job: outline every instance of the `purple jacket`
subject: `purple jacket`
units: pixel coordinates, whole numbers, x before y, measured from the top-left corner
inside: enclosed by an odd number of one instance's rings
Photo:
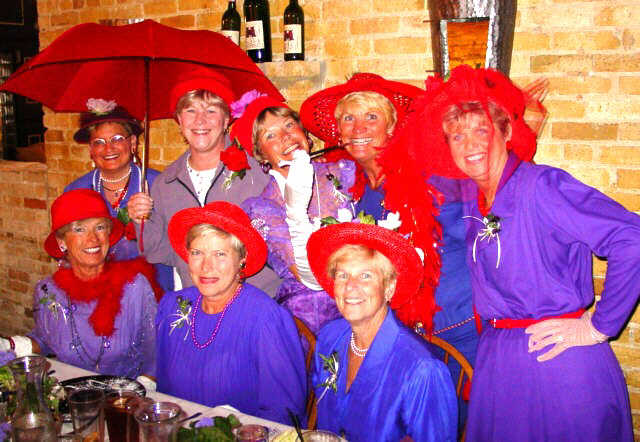
[[[168,224],[172,216],[177,212],[183,209],[200,206],[194,187],[191,181],[186,167],[186,163],[189,155],[187,151],[161,173],[155,180],[151,188],[151,196],[154,202],[153,210],[150,218],[145,221],[143,234],[140,236],[140,225],[136,223],[136,231],[139,238],[143,237],[144,247],[143,254],[150,263],[161,263],[176,267],[184,288],[194,285],[189,274],[187,264],[174,252],[170,244],[167,232]],[[239,205],[248,198],[259,194],[269,181],[269,177],[261,171],[260,165],[254,160],[249,158],[250,168],[243,179],[237,177],[233,179],[230,187],[226,190],[223,185],[225,180],[231,173],[221,162],[212,185],[207,194],[206,203],[222,200]],[[247,280],[270,295],[274,296],[280,282],[276,274],[266,265],[261,272]]]

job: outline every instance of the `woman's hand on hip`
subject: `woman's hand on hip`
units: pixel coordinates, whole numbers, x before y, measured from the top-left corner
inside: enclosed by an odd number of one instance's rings
[[[130,218],[135,222],[139,224],[142,220],[147,218],[150,216],[153,205],[153,200],[147,193],[141,192],[131,196],[127,204],[128,213]]]
[[[525,329],[525,333],[529,334],[528,349],[529,352],[539,351],[549,345],[554,345],[551,349],[545,353],[537,357],[537,360],[541,362],[549,360],[553,358],[569,348],[577,346],[585,346],[597,344],[605,341],[609,338],[600,332],[592,325],[590,312],[585,312],[580,318],[574,319],[551,319],[539,322],[530,326]]]

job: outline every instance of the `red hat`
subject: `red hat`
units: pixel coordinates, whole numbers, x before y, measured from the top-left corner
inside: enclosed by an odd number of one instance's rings
[[[536,151],[536,134],[526,123],[523,118],[527,101],[526,94],[501,73],[492,69],[474,69],[467,65],[461,65],[453,69],[447,82],[438,77],[429,77],[426,82],[426,92],[412,103],[411,113],[406,125],[406,130],[394,141],[415,160],[422,158],[431,158],[428,165],[432,174],[454,178],[468,178],[454,163],[442,124],[444,114],[451,106],[467,102],[479,102],[488,112],[488,103],[492,102],[506,112],[511,124],[511,139],[507,144],[507,149],[512,150],[522,161],[531,161]]]
[[[275,107],[289,108],[286,104],[268,95],[263,95],[252,100],[246,107],[239,118],[233,124],[231,128],[230,135],[232,140],[237,140],[241,147],[249,153],[253,157],[253,131],[254,123],[259,114],[265,109]],[[231,104],[232,109],[238,102]],[[243,95],[243,99],[249,93]]]
[[[334,114],[337,103],[346,95],[353,92],[363,92],[367,91],[376,92],[386,97],[394,107],[397,113],[398,127],[402,126],[413,98],[424,92],[419,88],[405,83],[387,80],[378,75],[370,73],[355,73],[346,83],[319,91],[303,102],[300,111],[300,117],[304,127],[314,135],[331,145],[336,145],[339,141],[337,123]]]
[[[343,245],[352,244],[364,245],[380,252],[390,260],[396,271],[397,275],[396,288],[391,303],[392,308],[403,306],[411,298],[415,296],[422,282],[423,268],[420,258],[413,246],[403,236],[396,232],[376,225],[349,222],[329,225],[320,229],[312,234],[307,243],[307,251],[310,267],[317,281],[329,295],[333,297],[334,282],[327,273],[327,266],[330,256]]]
[[[117,106],[114,101],[108,102],[104,100],[95,100],[90,99],[87,103],[87,106],[90,110],[81,114],[80,121],[80,129],[74,135],[74,140],[79,143],[88,143],[90,138],[89,127],[106,122],[123,123],[127,123],[131,126],[132,134],[138,136],[144,131],[140,124],[126,109],[121,106]],[[107,106],[105,110],[101,112],[100,104],[106,104]],[[98,103],[95,107],[93,103]]]
[[[170,242],[174,250],[184,261],[188,263],[188,251],[186,245],[186,238],[189,231],[193,226],[200,224],[210,224],[236,236],[244,245],[247,252],[245,267],[243,274],[248,277],[260,271],[266,262],[267,254],[267,246],[261,235],[254,229],[248,216],[240,207],[225,201],[214,201],[202,207],[188,208],[177,212],[171,219],[168,226],[168,234]]]
[[[232,89],[231,84],[226,77],[212,70],[202,67],[200,67],[182,76],[173,87],[170,94],[170,101],[171,109],[175,111],[178,102],[183,95],[192,90],[207,90],[217,95],[229,106],[236,97]]]
[[[124,227],[120,221],[112,217],[104,200],[100,194],[91,189],[75,189],[62,194],[54,201],[51,207],[51,232],[46,239],[44,243],[44,248],[47,253],[55,258],[62,258],[64,255],[57,242],[55,232],[62,227],[74,221],[78,221],[91,218],[109,218],[112,222],[112,227],[109,240],[111,247],[122,237],[124,231]]]

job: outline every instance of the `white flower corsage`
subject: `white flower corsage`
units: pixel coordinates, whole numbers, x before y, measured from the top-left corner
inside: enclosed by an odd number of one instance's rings
[[[317,400],[317,403],[319,403],[325,395],[329,389],[334,390],[332,391],[337,392],[337,384],[339,365],[339,356],[337,351],[333,351],[328,357],[323,355],[319,353],[320,358],[323,360],[323,369],[328,371],[329,375],[325,379],[319,386],[321,387],[325,387],[322,393]]]
[[[47,308],[52,314],[56,321],[58,320],[60,314],[62,314],[65,324],[67,323],[66,311],[64,307],[56,299],[55,294],[49,294],[46,284],[43,284],[41,287],[45,294],[45,296],[41,297],[38,304],[48,307]]]
[[[104,115],[108,114],[114,110],[117,106],[116,101],[112,100],[107,100],[109,101],[103,99],[89,98],[86,103],[88,110],[96,115]]]
[[[190,300],[186,299],[181,296],[177,297],[178,304],[178,308],[176,312],[170,316],[178,318],[170,323],[170,334],[177,328],[181,328],[185,325],[190,326],[190,319],[189,317],[192,311],[192,304]],[[185,341],[189,333],[189,329],[187,328],[184,338]]]
[[[495,238],[497,242],[497,257],[496,268],[499,267],[501,256],[501,245],[499,235],[501,229],[500,218],[490,213],[481,219],[474,216],[465,216],[462,218],[471,218],[484,224],[485,228],[478,231],[473,244],[472,255],[475,264],[476,261],[476,248],[478,240],[482,241],[485,240],[490,241]]]

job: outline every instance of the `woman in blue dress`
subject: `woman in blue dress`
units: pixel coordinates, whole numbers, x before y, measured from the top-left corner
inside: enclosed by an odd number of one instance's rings
[[[319,332],[315,355],[312,378],[318,403],[318,428],[333,431],[352,441],[398,441],[408,436],[415,441],[455,441],[457,432],[457,405],[451,377],[445,365],[431,354],[424,340],[402,324],[388,306],[394,297],[409,298],[418,290],[423,270],[419,256],[412,246],[398,233],[378,226],[361,223],[341,223],[325,227],[312,234],[307,245],[310,265],[317,280],[334,299],[344,318],[330,322]]]
[[[460,202],[456,194],[457,183],[445,182],[437,190],[424,180],[429,177],[404,173],[414,169],[405,167],[386,149],[405,126],[411,103],[423,91],[416,87],[386,79],[374,74],[359,73],[345,83],[323,90],[308,98],[301,107],[301,118],[305,127],[328,144],[342,144],[349,155],[357,164],[355,184],[350,190],[355,203],[355,213],[362,211],[378,220],[386,220],[392,211],[400,214],[400,233],[409,234],[414,245],[425,252],[424,264],[425,284],[412,302],[392,305],[405,324],[410,327],[420,326],[423,330],[438,335],[459,349],[470,363],[474,363],[478,337],[473,318],[469,272],[465,264],[464,229]],[[459,365],[451,363],[452,374],[457,377]],[[416,159],[423,164],[425,159]]]
[[[212,407],[228,404],[245,413],[284,423],[291,423],[287,410],[304,417],[307,382],[303,353],[297,329],[290,313],[261,291],[243,280],[261,270],[266,261],[267,247],[261,236],[251,225],[251,221],[240,207],[224,201],[215,201],[202,207],[183,209],[173,216],[168,227],[169,239],[174,250],[187,263],[194,286],[165,295],[159,305],[156,319],[157,347],[157,375],[158,391]]]
[[[87,103],[88,111],[81,114],[80,128],[74,135],[74,140],[79,143],[88,144],[90,156],[95,164],[95,169],[75,180],[65,187],[64,192],[82,188],[92,189],[102,195],[113,218],[117,218],[126,225],[125,236],[110,249],[110,259],[118,261],[133,259],[139,256],[135,233],[126,211],[130,196],[144,190],[141,169],[135,162],[138,137],[143,130],[139,122],[124,109],[113,101],[90,99]],[[173,290],[173,273],[171,267],[161,264],[155,264],[156,278],[165,291]],[[153,169],[147,169],[147,189],[151,186],[159,172]]]

